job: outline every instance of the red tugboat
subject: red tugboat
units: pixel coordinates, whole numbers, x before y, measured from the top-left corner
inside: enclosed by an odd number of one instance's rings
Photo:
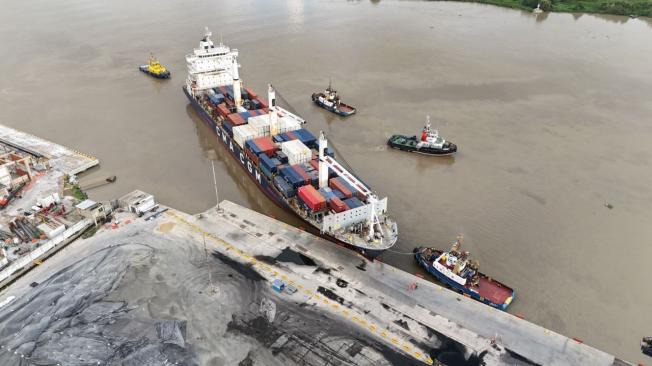
[[[469,251],[460,251],[461,240],[459,236],[449,252],[444,252],[433,248],[419,247],[414,249],[415,259],[426,270],[447,287],[497,309],[506,310],[515,297],[515,291],[507,286],[478,271],[479,267],[478,261],[469,259]]]

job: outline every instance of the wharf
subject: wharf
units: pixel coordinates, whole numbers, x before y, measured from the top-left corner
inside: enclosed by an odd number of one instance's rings
[[[225,200],[219,206],[194,216],[172,209],[160,208],[160,214],[138,217],[128,212],[115,212],[114,224],[104,226],[91,238],[78,240],[64,249],[67,255],[56,255],[0,293],[0,300],[15,299],[3,309],[7,316],[0,316],[0,363],[9,364],[17,357],[64,364],[79,360],[102,364],[127,346],[136,348],[124,359],[139,360],[175,357],[190,364],[315,365],[438,365],[438,356],[467,365],[629,365],[606,353],[460,295],[381,262],[370,262],[350,251],[308,233]],[[272,290],[272,283],[281,280],[286,286],[282,292]],[[14,319],[29,319],[29,324],[11,325]],[[173,334],[175,353],[166,348]],[[39,339],[38,347],[32,348],[31,338]],[[33,330],[27,334],[19,331],[24,326]],[[97,343],[97,336],[113,338]]]
[[[368,262],[350,251],[303,231],[230,202],[224,200],[219,206],[223,212],[218,214],[215,209],[197,216],[189,216],[174,210],[167,216],[184,224],[174,229],[205,235],[216,243],[218,250],[248,263],[270,282],[275,278],[285,280],[302,290],[302,301],[319,306],[333,315],[348,318],[350,322],[379,339],[426,363],[432,363],[428,356],[429,349],[451,340],[464,348],[466,356],[482,357],[486,364],[513,364],[518,358],[524,364],[557,365],[628,365],[611,355],[502,311],[497,310],[381,262]],[[256,258],[261,256],[274,257],[287,248],[310,258],[323,270],[307,273],[302,267],[285,263],[270,264]],[[347,282],[347,286],[343,288],[337,285],[338,280]],[[418,287],[412,290],[414,282]]]

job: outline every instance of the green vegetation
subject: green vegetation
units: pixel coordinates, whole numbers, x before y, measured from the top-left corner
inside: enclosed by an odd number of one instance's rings
[[[500,6],[528,10],[533,10],[540,3],[542,10],[557,12],[575,12],[600,13],[631,16],[629,15],[642,16],[652,16],[652,0],[460,0],[460,1],[484,3]]]

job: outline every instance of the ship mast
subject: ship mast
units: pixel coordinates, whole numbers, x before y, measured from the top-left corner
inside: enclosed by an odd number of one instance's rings
[[[276,105],[276,101],[275,90],[270,83],[268,86],[268,104],[269,108],[270,128],[270,134],[273,136],[279,133],[278,118],[278,114]]]
[[[319,188],[323,188],[328,187],[328,166],[324,160],[325,156],[325,150],[327,147],[327,141],[324,135],[323,131],[320,131],[319,142],[319,163],[318,168],[319,184]]]

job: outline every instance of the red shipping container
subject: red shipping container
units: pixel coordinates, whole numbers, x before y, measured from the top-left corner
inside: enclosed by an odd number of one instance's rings
[[[328,203],[331,209],[337,213],[339,213],[348,210],[349,208],[345,203],[338,198],[336,197],[332,197]]]
[[[245,151],[245,153],[250,160],[256,164],[254,165],[258,165],[258,156],[254,153],[248,149],[244,149]]]
[[[272,157],[277,149],[276,145],[273,141],[271,137],[269,137],[263,136],[265,137],[260,137],[253,140],[257,147],[267,155],[270,157]]]
[[[344,194],[346,198],[351,198],[353,194],[348,188],[347,186],[341,183],[338,179],[338,177],[334,177],[336,178],[331,178],[329,181],[329,187],[333,188],[338,190]]]
[[[249,88],[244,88],[248,95],[249,95],[249,99],[256,99],[258,97],[256,93],[255,93]]]
[[[301,166],[297,165],[292,165],[292,167],[296,173],[297,172],[304,180],[304,181],[306,184],[310,184],[311,182],[310,176],[305,171]]]
[[[259,98],[256,99],[259,101],[262,108],[265,109],[269,107],[266,101],[263,100]]]
[[[326,207],[326,201],[322,195],[311,185],[307,185],[298,188],[298,195],[301,200],[314,212],[318,212],[324,210]]]
[[[313,159],[313,160],[310,161],[310,165],[316,170],[319,170],[319,164],[318,160]]]
[[[245,124],[245,122],[241,115],[237,113],[233,113],[228,115],[227,118],[229,120],[235,125],[241,125]]]
[[[287,133],[286,131],[286,135],[291,139],[289,140],[298,140],[298,138],[292,131],[288,131]]]

